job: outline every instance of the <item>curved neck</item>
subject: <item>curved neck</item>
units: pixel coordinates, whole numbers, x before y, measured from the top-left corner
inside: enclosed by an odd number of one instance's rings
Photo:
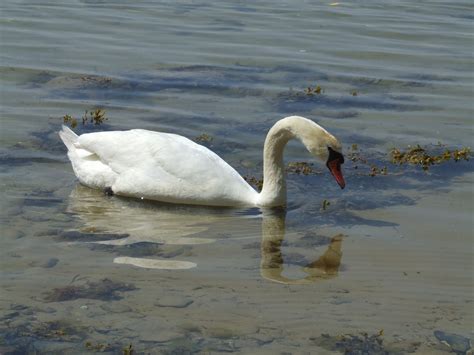
[[[278,206],[282,206],[286,204],[286,175],[283,158],[283,152],[286,145],[289,140],[295,137],[288,122],[284,119],[276,123],[270,130],[267,135],[264,146],[263,159],[264,164],[263,171],[264,184],[259,197],[258,205],[267,207]]]

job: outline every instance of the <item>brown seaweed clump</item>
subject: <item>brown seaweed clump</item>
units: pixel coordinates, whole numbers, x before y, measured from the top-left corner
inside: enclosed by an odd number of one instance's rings
[[[320,95],[322,92],[323,94],[323,89],[318,85],[314,87],[312,87],[310,86],[304,90],[304,93],[309,96],[311,96],[315,94]]]
[[[213,141],[213,137],[211,135],[204,133],[203,133],[193,139],[196,141],[196,142],[204,144],[209,144]]]
[[[52,339],[69,342],[75,342],[80,341],[84,338],[88,331],[86,327],[80,325],[75,322],[71,322],[63,320],[54,320],[56,321],[42,322],[38,322],[28,323],[24,325],[19,325],[17,330],[20,337],[29,338]]]
[[[63,122],[65,125],[69,125],[72,129],[76,128],[78,123],[77,119],[72,116],[68,114],[67,114],[63,116]]]
[[[84,299],[113,300],[117,300],[122,298],[118,292],[132,291],[137,289],[134,285],[121,282],[116,282],[106,278],[105,278],[97,282],[89,282],[85,285],[77,286],[70,285],[54,289],[46,295],[45,300],[47,302],[60,302],[79,299]]]
[[[391,353],[398,354],[415,352],[421,343],[416,342],[404,344],[385,344],[383,337],[384,331],[381,329],[378,333],[371,335],[364,333],[357,335],[347,334],[332,336],[328,334],[322,334],[318,337],[309,338],[314,344],[327,350],[340,352],[346,354],[372,354],[383,355]]]
[[[123,353],[123,355],[133,355],[135,353],[132,345],[133,344],[129,344],[129,345],[125,347],[122,349]]]
[[[259,192],[262,190],[263,186],[263,178],[259,179],[254,176],[248,176],[247,175],[243,176],[243,178],[246,182],[255,187]]]
[[[385,166],[381,168],[378,167],[374,165],[372,165],[371,168],[369,175],[373,177],[379,175],[387,175],[387,167]]]
[[[102,124],[109,119],[106,116],[105,109],[97,108],[89,112],[86,110],[81,119],[82,121],[82,125],[85,126],[89,124],[97,126]],[[79,120],[71,115],[67,114],[62,117],[64,125],[69,125],[73,129],[77,127]]]
[[[87,110],[86,110],[82,118],[83,124],[84,126],[88,122],[95,125],[99,125],[103,123],[108,119],[105,115],[105,111],[102,109],[98,108],[90,112],[89,111],[89,116]]]
[[[289,173],[308,175],[314,173],[313,167],[313,163],[301,162],[289,162],[287,166],[286,171]]]
[[[320,208],[324,211],[327,210],[330,205],[330,201],[325,199],[324,199],[322,203],[322,208]]]
[[[367,164],[367,159],[363,157],[362,156],[360,152],[359,148],[357,144],[352,144],[350,150],[347,154],[348,158],[353,162],[355,163],[359,162],[363,164]],[[354,167],[357,168],[357,166]]]
[[[418,145],[405,151],[394,148],[391,151],[391,163],[400,165],[405,164],[420,165],[424,171],[429,170],[430,166],[451,160],[451,159],[457,162],[460,160],[469,160],[470,154],[471,152],[469,147],[465,147],[460,149],[456,149],[452,151],[446,148],[441,154],[434,154],[430,155],[427,150]]]
[[[107,352],[112,351],[114,350],[112,346],[110,344],[106,343],[97,343],[95,344],[90,341],[87,341],[84,345],[86,349],[92,352]]]

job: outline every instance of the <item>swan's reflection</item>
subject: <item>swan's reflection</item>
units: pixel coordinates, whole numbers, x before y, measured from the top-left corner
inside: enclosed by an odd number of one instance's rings
[[[83,231],[116,234],[127,234],[127,238],[99,241],[93,243],[120,246],[143,242],[166,244],[191,245],[213,243],[216,239],[198,237],[193,235],[208,231],[208,226],[219,223],[226,225],[241,224],[243,216],[238,216],[231,210],[224,210],[161,204],[138,200],[104,197],[102,192],[79,185],[71,192],[67,211],[80,219]],[[262,277],[268,280],[280,283],[291,284],[309,283],[331,278],[337,276],[342,256],[341,248],[342,240],[342,235],[333,237],[325,253],[316,260],[301,269],[308,275],[300,279],[291,279],[282,275],[284,271],[281,247],[285,234],[285,211],[278,209],[262,210],[262,226],[261,259],[260,268]],[[186,261],[140,258],[121,256],[114,259],[115,263],[132,265],[145,268],[166,269],[185,269],[196,267],[195,263]]]
[[[341,250],[343,235],[337,235],[331,238],[330,244],[324,254],[314,261],[306,265],[302,270],[308,275],[300,279],[291,279],[282,275],[284,271],[284,261],[282,256],[281,247],[285,234],[285,218],[286,212],[283,210],[267,210],[263,212],[262,231],[261,254],[261,260],[260,269],[262,277],[275,282],[287,284],[302,284],[315,282],[321,280],[333,278],[337,276],[341,262],[342,254]]]
[[[105,197],[101,191],[92,189],[78,184],[70,195],[67,211],[80,218],[83,226],[80,231],[89,232],[99,231],[103,233],[120,234],[126,233],[130,236],[126,238],[103,241],[96,243],[111,245],[124,245],[144,242],[185,245],[213,243],[214,239],[191,237],[186,237],[192,234],[196,234],[208,230],[206,226],[216,221],[219,217],[194,208],[191,214],[185,206],[161,205],[151,202],[115,197],[111,198]]]

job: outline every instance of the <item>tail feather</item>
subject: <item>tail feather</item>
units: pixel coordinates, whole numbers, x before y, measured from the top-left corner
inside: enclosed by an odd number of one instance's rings
[[[62,130],[58,132],[61,139],[68,149],[69,151],[73,151],[76,149],[75,144],[76,143],[78,139],[78,135],[77,135],[70,129],[67,126],[63,125]]]

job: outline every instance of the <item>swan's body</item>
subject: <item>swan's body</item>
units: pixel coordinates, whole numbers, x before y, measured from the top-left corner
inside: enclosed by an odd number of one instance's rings
[[[126,131],[120,131],[89,133],[78,136],[66,127],[59,133],[68,150],[68,156],[71,161],[75,174],[81,183],[92,188],[105,189],[110,187],[114,194],[174,203],[193,204],[215,206],[280,206],[286,204],[286,191],[285,172],[283,164],[283,148],[291,138],[299,138],[312,154],[324,160],[331,160],[331,154],[335,154],[340,167],[342,156],[340,152],[341,146],[338,140],[314,122],[298,116],[291,116],[278,121],[270,130],[265,141],[264,154],[264,184],[261,194],[256,191],[228,164],[212,151],[186,138],[178,135],[137,129]],[[342,177],[335,176],[342,188],[344,183]],[[331,168],[333,175],[338,173]]]

